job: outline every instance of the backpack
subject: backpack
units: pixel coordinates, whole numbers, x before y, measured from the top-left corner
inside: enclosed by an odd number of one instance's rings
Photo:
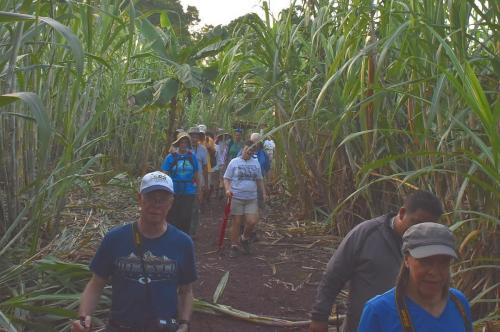
[[[190,163],[194,170],[194,166],[193,155],[191,151],[188,151],[187,153],[187,157],[182,156],[182,157],[176,152],[172,153],[173,158],[173,162],[172,163],[167,171],[167,172],[172,178],[175,177],[177,171],[177,167],[174,174],[173,172],[172,174],[173,167],[174,168],[180,160],[186,160]],[[172,179],[172,180],[176,181],[173,179]]]

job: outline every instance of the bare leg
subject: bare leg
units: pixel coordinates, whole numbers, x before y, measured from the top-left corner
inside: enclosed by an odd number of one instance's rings
[[[243,238],[246,239],[250,238],[251,235],[255,227],[259,220],[259,216],[256,212],[256,214],[246,214],[245,217],[245,225],[243,234]]]
[[[242,218],[242,216],[240,215],[232,215],[231,237],[231,245],[233,245],[234,246],[239,244],[240,232],[240,226]]]

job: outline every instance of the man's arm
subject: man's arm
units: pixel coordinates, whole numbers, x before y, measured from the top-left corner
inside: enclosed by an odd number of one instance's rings
[[[79,320],[73,322],[72,330],[70,330],[74,332],[81,331],[90,331],[91,320],[91,316],[95,309],[98,303],[104,287],[106,284],[106,280],[100,277],[94,274],[90,280],[87,284],[82,294],[80,302],[79,312],[79,316],[85,318],[85,328]]]
[[[189,322],[191,317],[193,302],[193,298],[192,283],[187,284],[179,286],[177,290],[178,302],[178,309],[177,307],[178,315],[178,321],[182,322],[183,321]],[[189,330],[189,324],[180,324],[178,331],[184,332]]]
[[[359,246],[363,244],[359,240],[360,232],[355,228],[344,238],[328,263],[325,271],[318,287],[315,301],[311,313],[312,322],[309,329],[310,332],[326,332],[328,329],[328,319],[330,315],[333,304],[337,296],[344,286],[346,282],[350,280],[355,270],[356,258],[356,253]]]

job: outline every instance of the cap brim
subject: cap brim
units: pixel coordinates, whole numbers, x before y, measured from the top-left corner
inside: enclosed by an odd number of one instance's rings
[[[154,186],[150,186],[141,190],[141,194],[143,194],[151,192],[157,190],[167,191],[168,192],[172,193],[174,192],[167,187],[162,185],[152,185]]]
[[[429,245],[427,246],[423,246],[412,249],[409,250],[410,255],[415,258],[423,258],[438,255],[445,255],[450,256],[454,258],[458,258],[458,257],[454,249],[444,245]]]

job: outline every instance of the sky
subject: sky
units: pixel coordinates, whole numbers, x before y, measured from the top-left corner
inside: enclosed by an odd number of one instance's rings
[[[189,5],[195,6],[198,10],[201,21],[199,25],[202,26],[206,24],[210,24],[215,26],[219,24],[223,25],[227,24],[236,18],[251,12],[254,12],[263,17],[263,11],[261,8],[262,0],[180,0],[185,9]],[[291,0],[268,0],[271,11],[275,17],[284,8],[288,7]]]

